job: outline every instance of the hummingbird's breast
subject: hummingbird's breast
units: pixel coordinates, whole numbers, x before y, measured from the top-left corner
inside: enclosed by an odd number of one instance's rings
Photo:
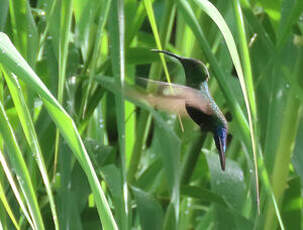
[[[201,96],[201,104],[207,105],[205,106],[200,106],[200,107],[195,104],[188,103],[185,105],[186,109],[187,112],[193,121],[200,126],[202,130],[207,131],[215,132],[216,127],[221,124],[222,125],[227,128],[227,123],[225,118],[219,107],[217,105],[211,95],[208,89],[208,86],[207,81],[203,81],[200,85],[199,88],[199,92]],[[204,109],[199,109],[202,108]]]
[[[205,131],[213,131],[214,121],[213,115],[209,115],[198,109],[194,107],[187,105],[185,106],[187,112],[191,118],[196,124],[200,126],[200,128],[204,130]]]

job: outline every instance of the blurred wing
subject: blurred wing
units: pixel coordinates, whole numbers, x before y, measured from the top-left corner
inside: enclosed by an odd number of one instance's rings
[[[134,89],[126,91],[126,96],[130,96],[132,98],[146,101],[152,106],[156,109],[162,110],[182,115],[188,115],[186,110],[185,105],[193,107],[199,110],[208,115],[211,115],[210,101],[208,96],[204,94],[200,91],[186,86],[157,81],[141,78],[139,78],[139,81],[147,83],[158,90],[152,93],[142,93]]]

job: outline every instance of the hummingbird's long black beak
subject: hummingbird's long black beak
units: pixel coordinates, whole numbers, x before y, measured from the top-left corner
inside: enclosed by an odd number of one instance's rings
[[[220,149],[218,149],[219,153],[220,161],[221,164],[221,168],[224,172],[225,168],[225,152],[222,146],[221,140],[220,142],[219,140],[220,144]]]
[[[185,59],[180,56],[173,53],[169,52],[165,50],[151,49],[151,51],[159,53],[162,53],[173,57],[181,61],[181,60]]]

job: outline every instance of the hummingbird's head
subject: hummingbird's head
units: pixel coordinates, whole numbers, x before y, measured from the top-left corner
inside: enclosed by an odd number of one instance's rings
[[[183,58],[179,59],[183,66],[185,75],[186,77],[187,84],[192,87],[195,88],[199,87],[199,85],[203,82],[208,81],[209,77],[209,73],[207,68],[205,64],[201,61],[193,58]]]
[[[216,127],[214,131],[214,138],[217,149],[219,153],[220,160],[221,166],[221,168],[224,172],[225,168],[225,158],[226,144],[227,132],[227,127],[223,125],[220,125]]]
[[[152,51],[165,54],[175,58],[179,60],[184,68],[184,72],[186,77],[187,85],[193,87],[193,88],[197,88],[200,86],[201,82],[207,81],[209,77],[209,73],[207,68],[205,64],[201,61],[197,59],[192,58],[188,58],[180,56],[164,50],[157,50],[153,49]]]

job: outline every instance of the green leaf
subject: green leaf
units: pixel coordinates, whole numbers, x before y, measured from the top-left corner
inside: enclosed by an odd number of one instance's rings
[[[9,4],[9,0],[4,0],[0,3],[2,3],[0,7],[0,30],[3,31],[8,15],[9,9],[8,11]]]
[[[34,66],[36,60],[38,47],[38,33],[37,29],[31,10],[30,6],[28,1],[18,0],[9,0],[9,6],[10,10],[11,22],[13,27],[14,41],[18,50],[28,62],[30,66]]]
[[[236,210],[240,211],[244,206],[246,200],[245,193],[245,189],[244,176],[243,172],[236,162],[231,160],[227,159],[226,164],[226,169],[223,173],[221,169],[220,170],[218,159],[218,155],[210,153],[205,155],[208,163],[210,172],[210,176],[211,188],[214,193],[218,194],[232,207]]]
[[[164,123],[156,122],[156,126],[154,135],[155,137],[153,145],[154,146],[153,151],[160,153],[162,158],[163,164],[167,178],[167,181],[171,195],[171,201],[174,207],[175,213],[175,218],[178,222],[179,204],[180,194],[179,190],[180,182],[180,162],[179,164],[180,158],[180,153],[181,145],[180,140],[172,130]]]
[[[297,176],[298,174],[301,180],[301,185],[303,185],[303,155],[301,154],[301,150],[303,147],[303,143],[300,141],[303,136],[303,123],[301,118],[300,123],[300,124],[298,128],[298,133],[296,139],[296,144],[294,150],[294,152],[292,158],[292,163],[296,172]]]
[[[120,194],[123,194],[123,183],[120,170],[114,165],[110,164],[105,166],[100,169],[102,176],[107,184],[110,191],[112,195],[113,204],[115,208],[115,211],[118,225],[122,228],[125,223],[123,222],[125,217],[125,210],[124,197]]]
[[[201,201],[214,202],[226,207],[228,206],[223,198],[219,195],[213,192],[203,188],[195,186],[182,186],[181,189],[181,195],[186,196],[193,198],[200,199]]]
[[[159,203],[148,193],[147,193],[140,189],[132,186],[132,190],[135,196],[135,199],[137,203],[139,215],[140,217],[140,221],[142,229],[151,230],[159,230],[163,229],[163,211]]]
[[[294,25],[298,22],[299,18],[302,14],[303,8],[303,2],[299,0],[285,0],[283,1],[282,2],[282,9],[280,22],[279,27],[278,36],[279,34],[278,41],[278,48],[283,47],[283,46],[287,40],[292,34],[293,33],[290,33],[293,28]]]
[[[286,191],[285,192],[282,209],[282,215],[285,225],[288,229],[292,230],[299,229],[301,228],[302,218],[302,213],[303,203],[301,193],[301,187],[300,178],[298,177],[294,177],[288,181],[288,187]]]
[[[278,22],[281,16],[281,4],[282,0],[258,0],[259,4],[260,2],[265,11],[269,16],[273,24],[276,26],[278,25]]]

